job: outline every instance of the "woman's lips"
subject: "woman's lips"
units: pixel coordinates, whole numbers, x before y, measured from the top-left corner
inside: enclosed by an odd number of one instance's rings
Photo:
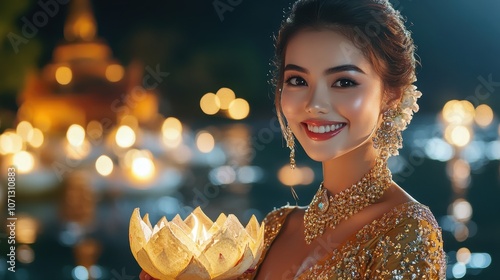
[[[342,131],[347,124],[345,123],[334,122],[318,121],[308,121],[304,122],[301,122],[306,132],[307,136],[311,139],[315,141],[322,141],[327,140],[335,136]]]

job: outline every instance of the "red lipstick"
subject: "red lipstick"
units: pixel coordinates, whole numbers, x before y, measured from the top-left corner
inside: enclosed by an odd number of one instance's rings
[[[332,138],[342,131],[347,124],[342,122],[336,122],[321,120],[307,120],[301,123],[306,133],[309,138],[315,141],[324,141]]]

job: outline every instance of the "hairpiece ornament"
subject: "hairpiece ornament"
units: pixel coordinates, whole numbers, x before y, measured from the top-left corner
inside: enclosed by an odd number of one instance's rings
[[[402,142],[401,131],[406,129],[412,119],[414,113],[418,112],[419,108],[416,100],[421,97],[422,93],[418,91],[416,85],[409,85],[404,91],[401,100],[396,108],[389,109],[383,113],[383,120],[381,125],[377,130],[373,140],[374,147],[381,151],[381,157],[386,159],[391,156],[399,154],[398,149],[402,148]]]

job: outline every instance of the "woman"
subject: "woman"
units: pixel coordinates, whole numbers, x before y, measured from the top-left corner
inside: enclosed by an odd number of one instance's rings
[[[290,14],[281,27],[276,45],[276,106],[290,153],[290,165],[295,167],[294,140],[298,140],[308,155],[314,160],[322,162],[324,179],[308,208],[286,206],[272,212],[266,217],[266,248],[257,267],[246,272],[242,279],[445,279],[446,265],[440,230],[433,215],[427,207],[419,203],[392,181],[387,165],[388,157],[396,154],[401,145],[401,134],[418,108],[415,100],[421,95],[412,84],[415,80],[414,44],[398,12],[385,0],[299,0],[294,5]]]

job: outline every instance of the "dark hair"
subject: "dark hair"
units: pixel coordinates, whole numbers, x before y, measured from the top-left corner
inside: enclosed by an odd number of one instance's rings
[[[275,104],[280,122],[283,126],[283,117],[280,103],[281,95],[281,86],[283,82],[284,59],[287,45],[291,38],[300,31],[309,28],[318,30],[325,29],[331,29],[339,32],[353,42],[365,55],[381,78],[383,83],[384,91],[392,96],[383,96],[398,100],[402,97],[403,90],[415,81],[415,66],[416,62],[414,53],[415,47],[409,31],[404,27],[404,21],[399,12],[394,9],[388,0],[298,0],[292,7],[289,17],[283,22],[275,42],[275,69],[273,81],[275,85]]]

